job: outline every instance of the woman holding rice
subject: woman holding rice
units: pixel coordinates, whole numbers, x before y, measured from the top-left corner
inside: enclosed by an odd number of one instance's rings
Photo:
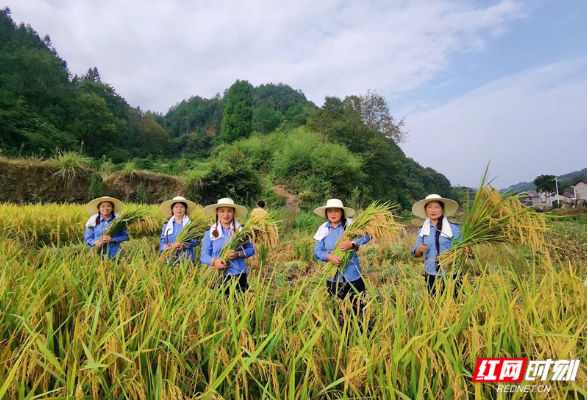
[[[419,258],[425,255],[425,277],[428,291],[431,297],[436,297],[436,283],[439,277],[443,277],[443,267],[440,267],[437,257],[444,252],[450,249],[455,241],[460,241],[461,228],[456,224],[449,222],[448,217],[454,214],[458,210],[458,205],[456,201],[442,197],[436,194],[431,194],[424,199],[419,201],[413,205],[412,210],[413,214],[421,218],[425,219],[423,226],[419,229],[415,245],[412,251],[413,256]],[[461,283],[460,279],[456,279],[456,285],[455,296],[457,296]],[[441,280],[441,293],[443,292],[444,286]],[[453,278],[457,278],[457,274]]]
[[[342,258],[332,254],[335,250],[337,244],[347,228],[351,225],[352,221],[350,217],[354,216],[356,210],[344,206],[341,200],[337,199],[329,199],[325,206],[316,208],[313,213],[328,220],[319,227],[314,237],[316,241],[315,245],[314,254],[315,258],[324,262],[329,262],[337,267],[341,267],[344,262]],[[349,294],[352,301],[360,294],[365,291],[365,284],[361,275],[361,269],[358,257],[356,251],[362,245],[370,242],[370,235],[366,235],[350,240],[342,240],[339,245],[339,250],[345,252],[349,250],[354,250],[353,254],[342,271],[340,270],[335,274],[334,279],[327,279],[327,288],[330,295],[333,296],[337,295],[342,300]]]
[[[247,209],[243,206],[235,204],[233,200],[229,198],[225,198],[218,200],[216,204],[209,205],[203,209],[205,214],[216,219],[215,224],[208,230],[204,236],[201,254],[201,262],[217,270],[223,270],[225,284],[233,281],[237,281],[237,287],[242,293],[248,289],[247,276],[247,266],[244,259],[248,258],[255,254],[255,250],[253,244],[249,241],[239,248],[226,252],[226,260],[224,256],[223,248],[237,232],[242,229],[240,223],[235,219],[247,216]]]
[[[123,256],[120,250],[120,243],[129,239],[126,228],[110,235],[106,233],[115,218],[118,218],[124,207],[123,203],[117,199],[105,196],[93,200],[89,202],[86,208],[88,212],[91,216],[87,222],[84,235],[85,243],[92,248],[97,249],[102,257],[110,259]]]
[[[180,241],[176,242],[179,234],[191,221],[188,216],[198,207],[194,202],[188,200],[181,196],[177,196],[172,199],[162,203],[161,208],[164,213],[170,215],[168,220],[163,227],[162,233],[160,239],[160,251],[175,251],[173,258],[173,262],[179,262],[183,260],[195,261],[194,248],[198,246],[201,242],[200,240],[192,240],[186,243]]]

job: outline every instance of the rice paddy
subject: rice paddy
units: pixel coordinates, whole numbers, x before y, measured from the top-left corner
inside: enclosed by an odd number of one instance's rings
[[[184,262],[174,267],[163,264],[157,246],[165,218],[155,206],[130,205],[128,209],[143,209],[152,215],[128,229],[131,240],[122,244],[126,257],[120,262],[99,259],[83,243],[84,207],[76,205],[41,205],[21,206],[5,204],[0,207],[0,399],[367,399],[479,399],[507,397],[496,391],[497,384],[471,382],[477,357],[521,357],[533,360],[580,359],[580,368],[574,382],[548,382],[550,393],[515,393],[508,398],[586,398],[586,221],[554,221],[557,250],[547,257],[522,243],[473,248],[481,266],[464,278],[463,294],[454,299],[450,289],[436,299],[429,298],[421,272],[424,264],[410,255],[418,222],[401,221],[407,231],[399,239],[374,240],[361,248],[359,254],[368,290],[365,312],[358,317],[347,303],[338,303],[327,295],[324,267],[312,259],[314,229],[291,229],[291,225],[281,226],[279,243],[274,249],[260,248],[257,255],[248,259],[250,289],[246,294],[225,296],[215,285],[218,272]]]

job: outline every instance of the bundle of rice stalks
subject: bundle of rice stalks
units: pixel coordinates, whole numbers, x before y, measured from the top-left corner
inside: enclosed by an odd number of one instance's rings
[[[332,253],[333,255],[342,259],[343,261],[339,267],[339,270],[344,270],[351,259],[355,250],[352,249],[345,251],[340,250],[339,246],[343,241],[356,239],[367,234],[372,239],[386,239],[390,241],[396,241],[400,239],[400,233],[404,231],[404,228],[394,220],[393,211],[398,207],[390,202],[381,203],[377,201],[369,205],[365,210],[358,213],[344,232],[339,239]]]
[[[202,212],[202,208],[200,208],[191,214],[190,221],[185,225],[176,238],[176,243],[187,243],[198,240],[201,240],[204,235],[209,228],[212,222],[211,218],[207,216]]]
[[[262,215],[253,214],[242,226],[241,230],[235,230],[233,234],[225,244],[218,258],[228,261],[227,255],[229,251],[238,249],[244,246],[247,242],[251,242],[255,244],[259,244],[263,243],[266,247],[271,248],[275,247],[279,241],[278,226],[278,221],[270,213]]]
[[[548,244],[544,235],[551,230],[547,223],[545,214],[539,213],[533,208],[524,206],[519,200],[519,196],[509,192],[501,193],[490,186],[491,182],[487,182],[488,167],[471,205],[468,197],[466,205],[465,218],[461,231],[461,241],[455,240],[451,249],[438,256],[439,264],[445,266],[445,272],[450,273],[453,267],[465,267],[473,245],[490,244],[502,244],[527,245],[534,251],[540,251],[549,256]],[[470,266],[476,263],[469,263]]]
[[[119,217],[114,219],[108,227],[104,233],[105,236],[111,236],[121,231],[131,224],[142,220],[150,214],[146,211],[137,209],[131,211],[123,212]]]

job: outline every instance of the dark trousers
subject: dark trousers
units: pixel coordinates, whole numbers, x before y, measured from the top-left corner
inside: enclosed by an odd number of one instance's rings
[[[225,294],[228,296],[230,292],[230,288],[237,280],[236,289],[242,293],[248,290],[247,273],[243,273],[238,275],[228,275],[224,277],[222,285],[225,289]]]
[[[351,282],[347,281],[341,282],[335,282],[327,281],[327,288],[330,295],[335,296],[342,300],[348,295],[353,306],[353,311],[357,316],[361,318],[364,309],[366,305],[360,298],[361,294],[366,291],[365,283],[361,277],[359,279]],[[342,314],[340,314],[340,321],[341,323]]]
[[[338,298],[342,300],[348,295],[349,295],[352,301],[359,295],[355,292],[357,291],[360,294],[366,290],[365,283],[361,277],[358,280],[350,282],[346,281],[342,282],[335,282],[327,281],[327,288],[330,295],[333,296],[337,295]]]
[[[435,275],[425,274],[425,278],[427,285],[428,292],[431,298],[435,298],[437,293],[437,285],[439,285],[440,295],[442,295],[444,291],[445,285],[443,276]],[[455,280],[455,288],[453,297],[456,298],[461,290],[462,282],[462,274],[456,274],[449,278]]]

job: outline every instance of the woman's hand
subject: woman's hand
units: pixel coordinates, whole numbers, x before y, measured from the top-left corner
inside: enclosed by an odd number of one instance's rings
[[[101,248],[103,244],[102,238],[101,240],[95,241],[94,242],[94,247],[99,248]]]
[[[170,246],[177,251],[182,250],[183,248],[183,243],[174,243]]]
[[[471,249],[468,244],[465,246],[466,256],[467,260],[474,260],[475,258]]]
[[[168,244],[165,244],[163,249],[165,250],[163,251],[167,251],[172,249],[172,246]]]
[[[333,255],[330,254],[326,257],[329,262],[336,266],[340,266],[342,263],[342,259]]]
[[[341,242],[340,247],[339,247],[341,251],[346,251],[351,249],[355,246],[353,246],[353,242],[349,240],[346,240]]]
[[[227,254],[227,258],[231,260],[233,260],[240,257],[240,255],[238,251],[234,250],[230,250]]]
[[[216,258],[212,260],[211,266],[214,268],[218,270],[226,269],[228,267],[226,261],[222,259]]]
[[[425,243],[421,243],[417,248],[415,251],[415,254],[419,257],[426,253],[427,249],[427,245]]]
[[[110,243],[114,243],[115,241],[115,239],[111,238],[111,237],[107,235],[103,237],[102,237],[101,241],[102,240],[104,244]]]

